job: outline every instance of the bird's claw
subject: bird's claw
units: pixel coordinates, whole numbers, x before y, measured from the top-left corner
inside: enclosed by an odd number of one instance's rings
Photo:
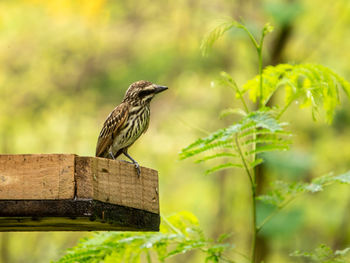
[[[140,167],[138,163],[134,163],[135,167],[137,171],[138,178],[140,178],[141,171]]]

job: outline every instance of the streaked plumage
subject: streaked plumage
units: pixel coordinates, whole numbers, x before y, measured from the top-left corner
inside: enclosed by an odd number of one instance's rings
[[[114,159],[123,153],[135,164],[139,175],[140,169],[138,164],[127,152],[128,148],[147,130],[150,118],[150,103],[154,95],[167,89],[167,87],[154,84],[148,81],[138,81],[130,85],[121,104],[116,107],[108,116],[99,135],[96,150],[96,157],[112,158]]]

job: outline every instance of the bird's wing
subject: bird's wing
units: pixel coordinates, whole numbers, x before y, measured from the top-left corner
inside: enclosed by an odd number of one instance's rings
[[[125,103],[123,103],[119,105],[110,113],[105,122],[98,138],[98,140],[96,148],[96,156],[99,157],[103,157],[103,156],[106,150],[107,152],[109,147],[113,142],[113,140],[116,136],[120,128],[121,127],[122,127],[126,120],[128,116],[128,105]]]

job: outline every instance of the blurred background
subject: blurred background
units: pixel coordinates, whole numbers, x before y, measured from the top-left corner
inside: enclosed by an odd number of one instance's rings
[[[216,43],[208,57],[202,57],[199,48],[202,37],[216,25],[217,19],[226,17],[241,18],[256,34],[267,21],[275,26],[275,31],[267,37],[264,56],[265,65],[284,63],[321,63],[350,80],[350,0],[266,0],[262,1],[252,0],[181,0],[175,1],[153,0],[132,0],[126,1],[84,0],[1,0],[0,6],[0,153],[73,153],[84,156],[94,156],[98,134],[107,115],[122,100],[125,91],[132,82],[142,79],[170,87],[168,91],[160,95],[153,101],[151,123],[147,132],[128,152],[142,165],[159,170],[161,211],[165,216],[185,209],[193,212],[198,218],[207,235],[214,238],[225,232],[232,233],[231,240],[241,252],[249,250],[250,224],[249,189],[246,177],[238,170],[229,170],[208,176],[203,175],[207,164],[196,165],[190,160],[178,161],[178,152],[194,140],[216,129],[232,123],[235,119],[228,117],[220,120],[219,113],[227,107],[241,107],[228,88],[209,85],[223,70],[233,75],[240,85],[257,74],[257,60],[256,53],[245,34],[238,30],[232,31]],[[296,262],[287,255],[297,249],[312,249],[322,242],[338,250],[350,245],[350,190],[348,186],[336,185],[317,195],[306,195],[293,202],[262,231],[258,243],[260,257],[267,262]],[[343,172],[350,166],[350,106],[343,96],[344,102],[337,112],[332,126],[313,121],[308,111],[295,106],[283,116],[290,122],[290,129],[295,135],[291,152],[269,155],[263,170],[271,179],[306,180],[330,171]],[[88,236],[89,232],[48,232],[44,233],[0,233],[0,263],[14,262],[39,263],[57,259],[81,237]],[[171,262],[204,262],[199,255],[189,254]],[[259,216],[264,217],[270,208],[259,205]],[[261,191],[268,187],[261,177]]]

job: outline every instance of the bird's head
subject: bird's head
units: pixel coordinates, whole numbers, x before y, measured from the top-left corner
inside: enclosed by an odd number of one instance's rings
[[[152,83],[148,81],[141,80],[131,84],[126,92],[125,96],[123,101],[125,101],[144,104],[150,103],[154,96],[159,93],[167,89],[168,89],[168,87],[155,84]]]

